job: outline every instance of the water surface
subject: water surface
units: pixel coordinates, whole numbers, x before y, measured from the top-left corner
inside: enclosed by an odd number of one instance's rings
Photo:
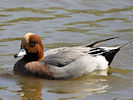
[[[18,0],[1,0],[0,3],[0,100],[105,100],[105,98],[109,100],[129,100],[133,99],[133,61],[133,46],[132,42],[128,47],[123,48],[116,56],[112,64],[112,68],[110,71],[112,74],[108,76],[96,75],[88,75],[75,79],[61,81],[57,80],[51,80],[41,79],[24,75],[14,73],[12,70],[14,63],[19,59],[14,59],[13,56],[19,49],[21,38],[28,32],[32,32],[38,34],[42,39],[45,50],[58,47],[82,45],[91,43],[97,40],[103,39],[115,36],[121,37],[117,39],[105,43],[106,46],[119,45],[133,40],[133,0],[69,0]]]

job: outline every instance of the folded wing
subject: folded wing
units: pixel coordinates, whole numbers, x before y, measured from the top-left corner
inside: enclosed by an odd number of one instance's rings
[[[87,53],[81,52],[83,51],[71,50],[63,50],[54,54],[50,54],[52,55],[49,54],[48,56],[45,57],[44,62],[45,63],[47,64],[56,66],[61,67],[65,66],[71,63],[80,57],[86,54]]]

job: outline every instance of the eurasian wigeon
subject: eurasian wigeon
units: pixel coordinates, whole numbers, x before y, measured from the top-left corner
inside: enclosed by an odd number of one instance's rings
[[[103,42],[116,38],[116,37],[111,38],[104,40],[98,41],[90,45],[79,46],[69,47],[64,47],[48,50],[44,52],[43,51],[43,45],[41,40],[39,36],[33,33],[27,33],[22,40],[21,45],[21,47],[19,53],[14,56],[16,58],[22,56],[24,57],[15,63],[17,64],[14,65],[14,71],[21,73],[35,76],[43,78],[54,79],[65,79],[74,78],[93,72],[97,70],[103,70],[108,69],[114,57],[121,47],[122,47],[128,44],[125,44],[120,46],[114,47],[96,47]]]

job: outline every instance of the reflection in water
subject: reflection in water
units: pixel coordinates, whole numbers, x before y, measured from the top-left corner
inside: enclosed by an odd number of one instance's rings
[[[11,73],[7,74],[8,73],[2,73],[4,74],[0,74],[1,78],[7,81],[7,80],[11,81],[9,83],[6,84],[1,83],[2,87],[0,87],[0,90],[6,91],[10,91],[11,92],[7,94],[10,95],[14,93],[18,95],[18,96],[22,98],[22,100],[42,100],[41,98],[42,94],[41,91],[42,93],[43,84],[43,80],[38,78],[30,77],[18,74],[19,75]],[[15,97],[11,97],[10,99],[13,100],[13,98],[15,98],[15,100],[18,100],[17,97],[13,96]],[[12,83],[12,82],[16,82],[17,83]],[[8,84],[8,88],[7,85],[7,84]],[[1,93],[0,96],[1,98]],[[5,96],[4,94],[3,96]]]
[[[22,100],[43,100],[41,99],[42,93],[41,93],[43,86],[43,80],[35,78],[30,78],[27,77],[20,79],[18,83],[18,85],[22,86],[21,87],[21,91],[19,91],[20,93],[21,98],[22,96]]]
[[[130,86],[130,84],[127,85],[127,82],[125,87],[125,82],[129,80],[125,79],[123,79],[119,77],[115,76],[105,76],[105,72],[106,74],[107,72],[107,70],[103,71],[100,72],[100,71],[92,73],[92,75],[88,75],[80,77],[76,79],[66,80],[48,80],[36,78],[28,76],[21,75],[19,81],[17,82],[20,87],[21,85],[21,91],[18,91],[22,93],[21,95],[23,100],[43,100],[47,97],[46,94],[48,93],[52,93],[57,95],[57,97],[53,97],[55,100],[56,98],[61,100],[74,99],[83,98],[89,95],[93,95],[98,94],[105,93],[114,88],[113,87],[117,90],[124,88],[125,88],[128,86]],[[117,73],[126,74],[131,71],[128,70],[114,69],[112,69],[109,71]],[[103,74],[104,76],[102,76]],[[97,75],[98,74],[100,75]]]
[[[16,73],[17,74],[9,73],[2,73],[1,71],[0,78],[0,82],[3,78],[6,82],[8,79],[9,83],[8,84],[0,83],[1,84],[0,89],[2,91],[9,91],[11,92],[7,94],[10,94],[15,93],[24,100],[43,100],[47,99],[47,96],[47,94],[52,93],[54,96],[56,93],[56,97],[53,96],[49,97],[48,98],[53,99],[65,100],[72,99],[77,99],[86,97],[90,95],[101,94],[106,93],[111,90],[117,90],[125,88],[132,85],[131,84],[127,84],[128,80],[123,78],[111,75],[112,76],[107,76],[107,70],[104,71],[98,71],[75,79],[67,80],[49,80],[37,78],[29,76]],[[112,69],[108,70],[114,73],[112,74],[116,74],[129,75],[127,74],[132,71],[129,70],[113,69]],[[13,83],[10,82],[12,81]],[[1,93],[0,95],[1,97]],[[15,82],[17,83],[14,83]]]
[[[4,73],[0,75],[1,77],[6,79],[7,80],[12,80],[17,82],[13,85],[15,85],[19,86],[20,89],[12,90],[11,92],[17,93],[22,99],[23,100],[44,100],[47,93],[53,93],[59,95],[55,98],[66,100],[67,99],[73,99],[86,97],[87,95],[91,95],[96,94],[103,93],[107,92],[109,87],[106,76],[101,76],[87,75],[76,79],[66,80],[49,80],[41,79],[24,75],[16,73],[17,74],[8,73],[10,74],[4,74]],[[0,88],[2,90],[7,90],[9,89],[5,86],[1,87]],[[9,88],[11,88],[10,86]]]
[[[121,80],[125,81],[125,79],[121,79],[120,77],[116,77],[112,76],[111,77],[107,76],[98,76],[101,75],[105,75],[106,72],[107,74],[107,70],[99,72],[101,71],[91,73],[91,75],[87,75],[82,77],[76,78],[78,79],[64,80],[48,80],[40,79],[32,77],[25,76],[21,75],[19,81],[17,79],[19,85],[21,86],[21,91],[18,91],[22,93],[21,95],[23,99],[24,100],[28,100],[30,99],[35,100],[39,100],[43,99],[44,100],[47,96],[46,97],[47,92],[50,93],[52,93],[58,95],[58,96],[54,98],[57,98],[61,100],[73,99],[82,98],[83,98],[89,95],[99,94],[108,92],[108,90],[110,90],[114,85],[114,87],[119,86],[120,88],[124,88],[123,87],[124,81],[122,85],[118,85],[120,84],[118,83],[123,81]],[[117,72],[121,73],[128,73],[128,70],[125,70],[125,72],[122,71],[124,70],[118,69],[111,69],[111,71]],[[119,89],[118,87],[116,88]],[[112,81],[113,79],[113,83]],[[98,74],[100,75],[97,75]]]
[[[50,93],[54,93],[60,96],[59,97],[59,98],[66,99],[78,98],[82,98],[88,95],[103,93],[107,92],[108,88],[109,88],[107,80],[105,76],[98,76],[88,75],[81,77],[77,79],[65,80],[45,80],[26,76],[22,75],[19,80],[17,80],[18,85],[21,86],[20,96],[22,96],[22,99],[25,100],[38,100],[45,99],[45,91],[48,90],[46,91]],[[68,96],[70,94],[73,96]],[[63,94],[63,98],[62,96]]]
[[[82,98],[88,95],[90,95],[100,93],[104,93],[108,90],[106,90],[108,87],[108,85],[106,81],[108,80],[104,79],[100,79],[93,77],[87,76],[89,77],[84,77],[83,79],[83,77],[79,79],[66,81],[55,81],[51,83],[53,84],[48,84],[52,82],[50,81],[45,82],[44,86],[50,89],[48,89],[48,92],[55,93],[59,95],[59,99],[60,98],[64,99],[63,98],[71,99]],[[58,94],[63,94],[63,97],[60,95]],[[70,96],[68,95],[71,94]]]

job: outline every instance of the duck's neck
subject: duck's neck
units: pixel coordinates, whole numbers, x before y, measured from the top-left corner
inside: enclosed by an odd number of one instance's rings
[[[41,54],[35,53],[29,53],[23,57],[23,59],[29,62],[36,61],[42,61],[44,58],[43,54],[39,55]]]

